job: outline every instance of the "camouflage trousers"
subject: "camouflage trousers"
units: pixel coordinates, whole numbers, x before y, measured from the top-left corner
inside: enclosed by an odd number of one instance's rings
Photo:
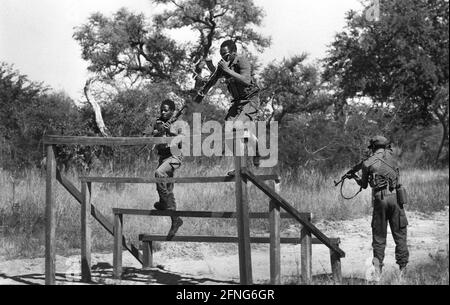
[[[176,204],[173,190],[175,184],[171,183],[160,182],[156,184],[157,191],[159,195],[159,200],[161,208],[169,210],[176,210]],[[160,158],[158,167],[155,172],[155,178],[172,178],[176,169],[178,169],[181,165],[180,159],[172,156],[165,158]]]
[[[407,245],[407,227],[408,223],[404,209],[398,205],[397,201],[396,192],[392,193],[386,190],[380,190],[382,191],[373,192],[373,206],[372,229],[372,234],[373,238],[372,243],[374,258],[378,259],[381,264],[384,260],[385,254],[387,231],[387,225],[389,224],[394,241],[396,245],[395,252],[396,263],[401,267],[403,267],[407,265],[409,258],[409,253]]]
[[[260,114],[259,111],[259,98],[256,96],[249,100],[245,100],[235,101],[228,111],[224,121],[230,121],[234,123],[241,123],[243,124],[257,120]],[[258,151],[257,146],[258,140],[256,135],[252,132],[248,130],[245,130],[243,136],[247,139],[244,141],[248,142],[249,141],[256,150],[254,153],[258,155]],[[225,142],[228,148],[235,153],[240,150],[242,151],[243,147],[234,147],[234,140],[231,138],[227,138]],[[236,141],[237,145],[239,145],[240,141]]]

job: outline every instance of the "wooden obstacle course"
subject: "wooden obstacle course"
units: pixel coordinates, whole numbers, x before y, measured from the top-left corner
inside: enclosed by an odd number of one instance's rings
[[[141,178],[93,177],[93,179],[83,176],[81,192],[57,170],[54,151],[54,145],[89,145],[122,146],[162,144],[168,144],[176,138],[112,138],[90,137],[45,136],[43,140],[47,153],[46,196],[45,282],[47,284],[55,284],[55,265],[56,247],[55,228],[56,218],[54,188],[57,180],[82,206],[81,212],[82,226],[81,230],[82,252],[82,275],[83,281],[90,281],[90,215],[102,225],[107,231],[115,236],[115,252],[119,253],[123,246],[127,250],[142,264],[144,258],[137,247],[132,244],[127,245],[127,238],[122,234],[123,216],[115,217],[114,224],[110,223],[107,218],[98,211],[91,201],[91,183],[95,182],[128,183],[153,183],[157,181],[184,183],[205,183],[205,177],[197,178]],[[279,251],[281,239],[279,230],[280,216],[280,207],[286,211],[296,220],[302,224],[302,232],[301,236],[302,250],[309,259],[302,267],[302,273],[306,277],[303,282],[309,282],[311,275],[311,246],[313,242],[312,235],[329,248],[333,274],[340,278],[340,258],[346,256],[334,240],[327,237],[311,223],[311,219],[296,210],[276,192],[277,184],[268,185],[264,182],[266,177],[253,175],[246,167],[246,158],[234,155],[235,177],[213,177],[215,182],[235,182],[236,208],[235,215],[237,219],[238,233],[239,260],[240,280],[241,284],[252,284],[251,256],[250,245],[251,241],[248,218],[250,214],[248,209],[247,182],[252,182],[271,199],[269,209],[270,229],[271,233],[269,241],[271,245],[270,256],[275,263],[271,267],[271,278],[274,284],[279,284],[280,255]],[[116,257],[114,264],[121,265],[120,257]],[[266,180],[279,180],[272,177]],[[308,269],[304,274],[303,268]],[[175,139],[180,140],[180,136]]]

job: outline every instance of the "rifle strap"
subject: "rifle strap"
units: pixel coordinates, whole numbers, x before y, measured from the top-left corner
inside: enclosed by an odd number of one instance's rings
[[[352,197],[348,197],[344,196],[343,192],[343,188],[345,180],[343,181],[342,182],[340,188],[340,193],[342,197],[346,200],[350,200],[354,198],[362,191],[362,187],[360,187],[359,191],[354,195]]]

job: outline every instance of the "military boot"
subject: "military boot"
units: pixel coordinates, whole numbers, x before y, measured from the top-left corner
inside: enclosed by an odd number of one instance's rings
[[[405,278],[407,271],[407,267],[406,265],[402,266],[400,264],[399,269],[400,273],[399,274],[399,281],[401,281]]]
[[[166,210],[167,208],[167,206],[163,204],[159,201],[155,203],[154,204],[154,208],[157,210]]]
[[[172,218],[172,224],[166,239],[168,241],[172,240],[179,228],[183,223],[182,219],[179,217],[177,216]]]
[[[375,281],[378,282],[381,280],[382,271],[383,265],[379,260],[378,258],[374,258],[372,262],[375,269],[374,278]]]

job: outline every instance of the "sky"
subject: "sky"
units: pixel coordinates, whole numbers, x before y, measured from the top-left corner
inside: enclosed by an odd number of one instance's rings
[[[28,76],[32,81],[41,82],[57,91],[64,91],[71,97],[77,101],[81,99],[84,82],[88,78],[87,63],[81,59],[81,49],[73,38],[74,28],[86,22],[88,17],[95,12],[111,15],[123,6],[131,11],[149,16],[160,10],[149,0],[0,0],[0,61],[12,64],[20,73]],[[272,38],[272,46],[259,56],[263,64],[305,52],[309,54],[312,61],[326,56],[327,46],[332,42],[335,34],[344,28],[345,22],[345,13],[351,9],[360,10],[362,6],[359,0],[254,0],[255,4],[263,8],[266,14],[261,27],[257,31]],[[181,32],[180,37],[186,36]]]

